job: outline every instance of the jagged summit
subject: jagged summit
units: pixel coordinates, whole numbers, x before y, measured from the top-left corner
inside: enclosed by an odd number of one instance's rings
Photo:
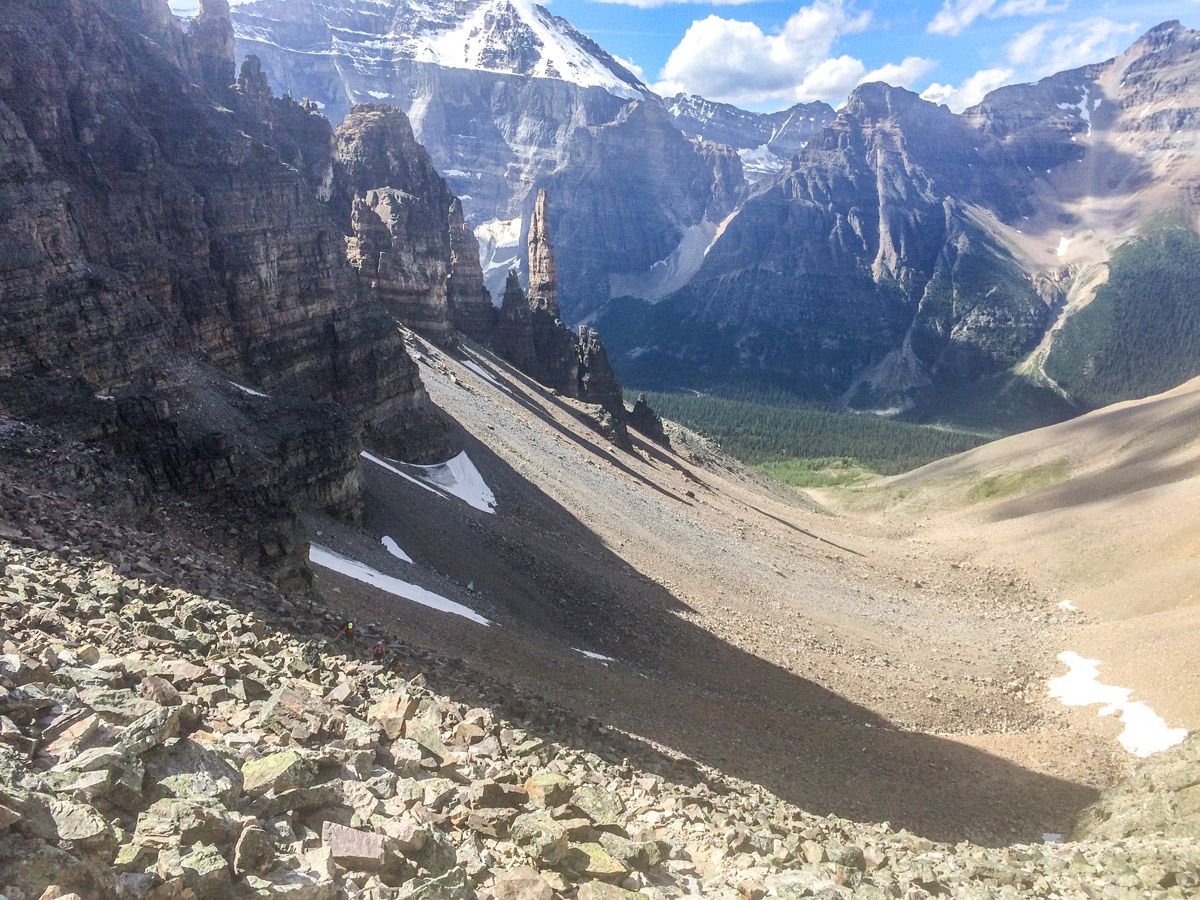
[[[729,104],[712,101],[699,96],[680,93],[665,101],[666,108],[676,125],[684,134],[731,147],[737,151],[747,175],[751,180],[779,172],[796,152],[804,148],[816,133],[835,118],[835,109],[823,102],[803,103],[772,113],[751,112]]]
[[[858,86],[850,94],[842,110],[843,114],[869,120],[879,120],[898,115],[905,115],[911,111],[932,105],[914,92],[882,82],[870,82]]]

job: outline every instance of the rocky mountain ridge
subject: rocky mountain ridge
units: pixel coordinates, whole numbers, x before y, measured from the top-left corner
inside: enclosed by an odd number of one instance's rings
[[[541,50],[520,51],[528,10],[461,30],[458,18],[430,5],[361,9],[350,1],[318,3],[311,18],[335,30],[313,36],[274,0],[254,0],[233,12],[239,49],[262,51],[271,79],[298,96],[313,96],[338,116],[347,99],[376,97],[410,112],[416,135],[463,201],[464,215],[482,247],[484,278],[497,301],[514,264],[524,280],[523,250],[537,189],[548,188],[560,211],[558,241],[566,321],[603,319],[618,370],[642,386],[720,387],[713,378],[776,389],[825,403],[922,416],[948,415],[981,426],[1052,421],[1077,413],[1091,402],[1049,357],[1062,329],[1087,332],[1067,344],[1154,342],[1142,333],[1091,338],[1098,325],[1072,316],[1090,302],[1116,247],[1136,238],[1162,208],[1193,211],[1195,135],[1187,112],[1193,105],[1196,36],[1174,22],[1154,29],[1119,58],[995,92],[959,117],[897,89],[862,86],[839,113],[820,103],[763,115],[684,95],[660,101],[638,83],[633,91],[569,73],[546,78]],[[403,44],[409,27],[388,17],[402,8],[442,37],[434,53],[403,46],[398,60],[366,57],[330,36],[357,21],[355,47],[372,34]],[[485,64],[481,48],[502,32],[515,55]],[[608,72],[610,57],[590,43],[570,38],[590,62]]]
[[[732,105],[711,101],[695,95],[678,94],[665,101],[667,109],[677,126],[687,135],[731,147],[737,150],[747,175],[753,178],[777,175],[799,150],[803,149],[819,130],[833,120],[836,111],[824,102],[801,103],[773,113],[758,113],[746,111]]]
[[[0,24],[0,115],[3,119],[5,260],[0,280],[10,312],[0,329],[5,405],[90,436],[109,435],[136,455],[165,487],[218,495],[232,490],[241,506],[275,517],[295,502],[313,503],[354,517],[360,505],[355,461],[361,438],[414,459],[444,454],[447,439],[391,316],[365,295],[346,259],[343,237],[325,209],[333,181],[333,129],[310,107],[269,97],[251,64],[235,87],[227,3],[209,0],[186,32],[161,3],[15,4]],[[267,407],[280,411],[264,429],[255,421]]]
[[[273,96],[257,57],[247,57],[235,82],[228,3],[208,0],[185,28],[159,3],[88,0],[67,29],[56,28],[54,7],[29,5],[14,9],[0,33],[5,52],[0,111],[3,120],[5,236],[11,241],[0,282],[13,313],[0,327],[1,389],[7,409],[91,439],[101,437],[142,462],[153,486],[231,505],[272,520],[262,546],[287,546],[289,559],[269,562],[284,577],[304,577],[290,516],[307,505],[354,520],[362,511],[358,456],[363,446],[406,462],[441,462],[453,455],[446,418],[430,404],[399,323],[450,349],[461,340],[492,341],[496,316],[483,282],[477,242],[463,221],[462,208],[415,139],[404,112],[389,106],[357,106],[336,131],[313,105]],[[555,266],[546,231],[530,247],[543,246],[530,335],[540,353],[529,373],[571,396],[607,407],[605,428],[623,443],[625,411],[619,387],[597,335],[576,336],[558,321]],[[37,91],[22,88],[27,73],[39,73]]]
[[[903,410],[917,404],[933,415],[964,404],[993,408],[979,424],[1003,420],[994,407],[1005,402],[1054,420],[1073,414],[1087,402],[1049,377],[1059,331],[1072,331],[1074,314],[1090,302],[1115,249],[1142,236],[1165,210],[1177,210],[1186,230],[1194,230],[1197,144],[1195,83],[1200,66],[1200,36],[1174,22],[1153,29],[1117,59],[993,92],[979,105],[959,117],[900,88],[862,85],[776,179],[759,187],[722,226],[687,284],[656,305],[621,300],[601,316],[619,370],[636,383],[712,385],[716,377],[766,384],[827,402],[879,410]],[[1127,345],[1147,342],[1143,333],[1129,332],[1107,338]],[[1137,359],[1150,372],[1162,362],[1149,355]]]

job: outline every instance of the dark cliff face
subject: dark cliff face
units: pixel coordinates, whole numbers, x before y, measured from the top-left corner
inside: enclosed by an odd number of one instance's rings
[[[13,0],[0,19],[0,284],[6,307],[0,326],[0,380],[8,403],[24,405],[49,383],[74,396],[71,426],[86,430],[88,416],[113,426],[167,488],[252,493],[274,508],[300,499],[352,517],[358,508],[357,457],[359,438],[406,459],[429,460],[446,452],[444,427],[428,403],[414,363],[388,310],[365,293],[347,259],[343,231],[330,215],[334,141],[331,126],[314,108],[271,97],[253,64],[234,88],[227,5],[210,1],[186,34],[161,0]],[[442,236],[448,250],[450,198],[445,197]]]
[[[452,195],[422,147],[416,142],[406,116],[398,108],[383,106],[355,106],[337,130],[337,160],[330,206],[338,217],[349,215],[348,257],[365,282],[370,293],[404,323],[441,344],[452,345],[457,330],[478,341],[486,338],[491,322],[491,301],[483,287],[477,243],[462,221],[460,201]]]

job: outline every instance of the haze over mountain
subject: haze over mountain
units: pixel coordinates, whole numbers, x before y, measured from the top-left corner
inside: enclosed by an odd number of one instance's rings
[[[928,395],[945,411],[948,392],[977,392],[985,402],[1012,388],[1012,371],[1044,393],[1043,400],[1013,398],[1017,406],[1035,402],[1050,416],[1093,404],[1083,367],[1112,374],[1104,402],[1164,389],[1197,372],[1200,360],[1194,312],[1162,292],[1167,283],[1188,294],[1191,276],[1171,272],[1171,259],[1154,248],[1165,239],[1194,245],[1197,176],[1200,36],[1172,22],[1154,29],[1115,60],[994,92],[959,117],[904,90],[871,84],[856,89],[835,120],[802,149],[786,172],[756,189],[723,226],[688,285],[655,307],[624,301],[601,315],[617,348],[618,363],[632,379],[701,387],[727,378],[765,381],[812,397],[868,408],[906,407]],[[1145,383],[1121,383],[1112,357],[1131,354]],[[1170,332],[1172,351],[1156,354],[1160,335]],[[1110,259],[1128,241],[1140,249]],[[1140,266],[1134,285],[1121,271]],[[1141,292],[1150,283],[1161,286],[1152,297]],[[1100,305],[1079,314],[1096,296]]]
[[[1057,420],[1098,404],[1164,389],[1200,371],[1200,335],[1185,302],[1187,275],[1163,271],[1155,248],[1165,240],[1188,244],[1195,225],[1198,35],[1173,22],[1154,29],[1116,59],[994,92],[959,116],[900,88],[864,84],[837,113],[820,102],[765,115],[682,95],[663,101],[590,39],[538,6],[500,2],[462,6],[250,0],[233,9],[239,52],[257,52],[277,88],[317,100],[335,119],[349,102],[373,99],[402,106],[462,205],[481,245],[486,282],[497,301],[509,266],[521,265],[533,194],[542,186],[559,199],[557,245],[562,261],[562,309],[567,321],[598,318],[609,338],[616,367],[636,384],[658,387],[777,389],[835,406],[946,416],[988,427]],[[1129,281],[1175,284],[1132,312]],[[1080,315],[1109,277],[1111,257],[1129,242],[1139,242],[1116,261],[1136,275],[1115,274],[1096,307]],[[1099,367],[1106,387],[1097,395],[1084,371]],[[1137,356],[1138,379],[1121,371],[1120,356]],[[1173,349],[1155,355],[1160,331]]]

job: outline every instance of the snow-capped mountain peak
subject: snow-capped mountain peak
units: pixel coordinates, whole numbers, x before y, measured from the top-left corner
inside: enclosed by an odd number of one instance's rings
[[[235,14],[235,27],[241,40],[271,42],[286,34],[288,46],[302,45],[305,54],[325,54],[352,59],[360,71],[379,71],[400,60],[446,67],[558,79],[586,87],[599,87],[621,98],[639,98],[650,92],[640,80],[584,34],[531,0],[241,0]]]
[[[453,27],[443,30],[424,30],[411,36],[413,59],[445,66],[561,79],[584,86],[600,87],[616,95],[635,98],[647,90],[636,77],[567,22],[528,0],[487,0],[475,4],[467,16]]]

